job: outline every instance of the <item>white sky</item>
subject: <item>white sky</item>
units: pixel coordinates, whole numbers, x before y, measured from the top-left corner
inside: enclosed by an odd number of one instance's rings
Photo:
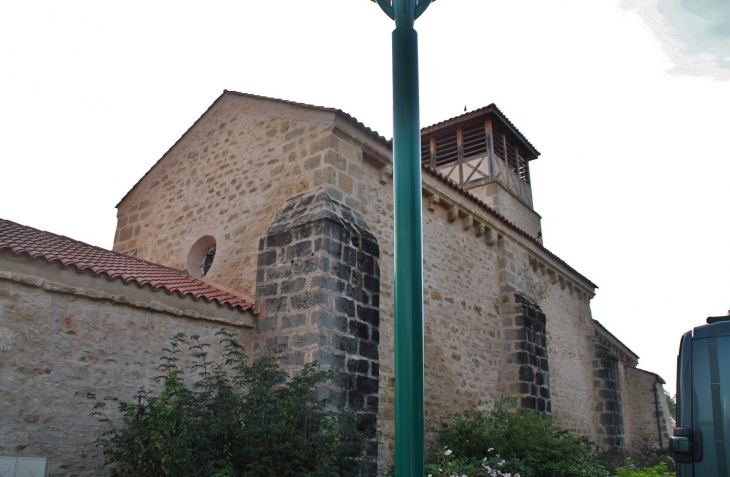
[[[730,255],[728,251],[729,164],[727,115],[730,110],[730,9],[715,0],[561,0],[438,0],[418,21],[421,70],[421,122],[424,126],[494,102],[543,154],[531,167],[535,208],[542,215],[545,246],[601,287],[592,303],[593,315],[641,357],[640,367],[662,374],[674,393],[676,352],[681,334],[730,308]],[[1,1],[0,6],[0,217],[106,247],[113,245],[116,203],[225,89],[343,109],[387,137],[392,134],[390,34],[394,24],[368,0],[186,1]]]

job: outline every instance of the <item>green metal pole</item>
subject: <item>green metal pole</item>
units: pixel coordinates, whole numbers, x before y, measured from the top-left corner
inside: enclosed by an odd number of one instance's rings
[[[378,0],[379,5],[397,22],[392,35],[394,131],[393,139],[395,266],[395,465],[396,477],[420,477],[424,475],[425,452],[424,419],[424,349],[422,217],[420,147],[420,129],[417,33],[414,28],[415,19],[426,9],[431,0],[393,0],[391,6],[387,0]]]

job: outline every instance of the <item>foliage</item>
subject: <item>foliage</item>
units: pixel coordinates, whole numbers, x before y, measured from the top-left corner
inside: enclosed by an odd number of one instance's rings
[[[676,465],[670,456],[668,449],[661,449],[655,445],[650,448],[638,448],[626,447],[622,449],[617,449],[604,453],[603,458],[606,466],[612,474],[618,472],[619,469],[635,469],[654,468],[661,464],[665,464],[670,472],[676,472]]]
[[[442,453],[440,452],[435,462],[427,463],[425,467],[426,474],[430,477],[441,475],[451,477],[521,477],[520,473],[515,470],[515,464],[509,464],[497,453],[493,449],[489,449],[488,455],[484,457],[481,461],[473,458],[457,457],[451,449],[446,448]]]
[[[462,414],[453,414],[442,420],[437,439],[438,447],[432,450],[429,463],[436,466],[428,469],[441,469],[440,475],[448,475],[452,471],[469,476],[492,475],[499,476],[499,473],[478,473],[478,466],[483,467],[484,460],[498,455],[497,462],[505,462],[496,469],[504,475],[518,473],[523,477],[607,477],[608,473],[592,443],[586,437],[575,437],[564,427],[560,425],[556,417],[527,410],[511,411],[505,406],[505,401],[499,401],[491,411],[472,409]],[[450,452],[452,466],[445,472],[442,460],[443,448]],[[471,474],[465,471],[467,465],[474,469]],[[495,471],[495,465],[488,466]]]
[[[187,343],[187,335],[177,334],[161,359],[164,385],[160,394],[141,389],[130,404],[111,396],[99,401],[92,392],[87,397],[95,402],[93,415],[110,426],[98,443],[104,448],[106,464],[115,464],[116,472],[141,476],[207,477],[308,476],[326,477],[357,476],[364,462],[364,453],[372,432],[358,430],[358,416],[345,410],[333,410],[329,401],[317,399],[316,387],[335,377],[333,371],[322,371],[314,364],[309,364],[289,381],[274,357],[264,357],[249,365],[242,348],[233,335],[221,329],[221,362],[211,361],[207,343],[200,343],[198,336],[191,336],[192,343],[189,347],[193,363],[190,369],[199,378],[190,388],[183,380],[183,371],[176,366],[182,349]],[[121,415],[121,425],[117,426],[107,413],[107,403],[115,403]]]
[[[675,477],[675,472],[669,470],[666,462],[662,462],[652,467],[646,467],[638,468],[630,458],[626,460],[625,467],[617,468],[615,472],[615,477]]]

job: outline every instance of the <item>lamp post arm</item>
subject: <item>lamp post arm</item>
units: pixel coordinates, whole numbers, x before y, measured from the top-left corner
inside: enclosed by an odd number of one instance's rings
[[[389,17],[394,20],[395,18],[395,13],[394,8],[391,2],[391,0],[376,0],[378,4],[381,8],[386,14]]]
[[[433,0],[374,0],[389,17],[396,21],[396,25],[398,26],[404,23],[412,27],[414,20],[419,18],[428,7]]]
[[[420,0],[416,6],[415,15],[415,19],[418,19],[428,7],[432,1],[433,0]]]

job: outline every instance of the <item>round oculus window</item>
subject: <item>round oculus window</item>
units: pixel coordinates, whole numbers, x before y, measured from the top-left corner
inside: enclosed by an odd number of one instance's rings
[[[186,268],[189,274],[197,278],[203,278],[209,275],[215,259],[217,245],[214,236],[206,235],[197,240],[190,249],[187,259]]]

